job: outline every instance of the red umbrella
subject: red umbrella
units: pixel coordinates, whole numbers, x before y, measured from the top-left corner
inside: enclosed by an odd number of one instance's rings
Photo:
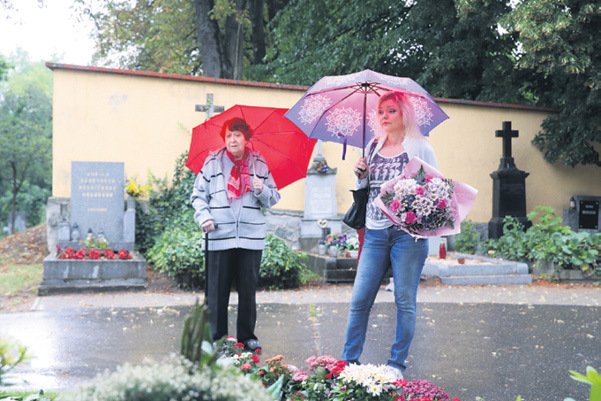
[[[233,118],[243,118],[252,130],[253,134],[248,145],[263,156],[267,163],[278,189],[282,188],[306,176],[308,166],[316,141],[307,137],[299,127],[283,116],[289,109],[240,105],[236,105],[215,116],[193,128],[193,132],[186,166],[196,174],[200,171],[209,152],[218,150],[226,146],[220,134],[222,125]]]

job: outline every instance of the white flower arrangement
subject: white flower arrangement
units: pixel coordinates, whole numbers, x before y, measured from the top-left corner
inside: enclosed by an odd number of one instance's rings
[[[342,381],[349,385],[356,384],[362,386],[371,396],[379,397],[383,392],[388,390],[393,386],[397,379],[391,372],[389,367],[385,365],[379,365],[367,364],[363,365],[351,364],[344,369],[339,377]]]

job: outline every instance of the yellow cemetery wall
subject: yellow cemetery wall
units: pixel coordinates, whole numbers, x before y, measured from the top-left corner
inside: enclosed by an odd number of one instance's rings
[[[205,113],[195,111],[195,104],[205,104],[208,92],[214,94],[214,104],[228,107],[237,104],[290,108],[303,94],[305,87],[244,82],[56,64],[48,63],[54,73],[53,120],[53,197],[70,197],[70,161],[101,161],[124,162],[126,175],[144,183],[150,175],[171,178],[177,156],[188,150],[192,128],[207,119]],[[489,222],[492,211],[492,180],[489,174],[498,168],[503,141],[494,135],[504,121],[512,121],[513,129],[519,130],[519,137],[512,141],[514,159],[518,168],[531,174],[526,180],[528,211],[539,205],[551,205],[560,215],[572,195],[601,195],[601,181],[598,167],[563,167],[546,163],[541,154],[531,143],[548,111],[529,107],[440,99],[439,104],[451,118],[431,132],[430,140],[438,155],[440,170],[447,176],[467,183],[479,189],[478,198],[469,218],[477,222]],[[338,212],[343,213],[351,203],[350,189],[354,186],[352,167],[360,152],[350,147],[345,161],[341,161],[342,145],[324,142],[322,151],[329,165],[338,169],[336,179]],[[282,190],[282,200],[275,208],[301,211],[304,206],[304,179]]]

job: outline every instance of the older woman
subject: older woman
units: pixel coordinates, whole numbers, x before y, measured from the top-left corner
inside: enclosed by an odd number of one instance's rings
[[[195,212],[195,219],[205,233],[209,233],[207,298],[210,322],[214,341],[228,335],[228,308],[231,285],[235,283],[238,294],[237,337],[239,342],[243,343],[248,351],[257,351],[261,346],[254,331],[256,323],[256,289],[265,235],[266,220],[260,208],[269,208],[279,201],[280,197],[268,167],[261,155],[250,150],[247,145],[252,133],[247,123],[239,117],[225,122],[221,134],[225,143],[225,147],[209,155],[195,181],[191,199]]]
[[[406,366],[406,359],[414,334],[416,322],[416,295],[420,277],[428,251],[427,239],[415,239],[405,232],[394,227],[392,223],[372,202],[379,194],[381,184],[401,174],[405,166],[414,155],[435,167],[437,163],[433,149],[417,129],[412,106],[406,95],[400,92],[387,92],[380,97],[377,110],[378,122],[384,134],[367,144],[367,158],[361,158],[357,161],[354,171],[358,179],[358,188],[369,187],[365,236],[353,289],[346,330],[342,359],[350,363],[358,363],[363,350],[370,311],[388,268],[392,269],[396,310],[396,331],[388,364],[392,373],[401,378]]]

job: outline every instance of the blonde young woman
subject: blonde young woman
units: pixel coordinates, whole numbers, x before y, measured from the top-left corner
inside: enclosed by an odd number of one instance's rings
[[[379,194],[381,184],[400,175],[411,158],[416,156],[433,166],[437,166],[436,156],[431,146],[421,134],[416,125],[411,103],[403,93],[393,91],[381,95],[378,104],[377,115],[382,134],[369,143],[366,149],[366,157],[359,159],[355,165],[354,172],[358,179],[358,188],[370,187],[366,217],[365,236],[353,289],[351,303],[349,309],[342,359],[350,363],[358,363],[363,350],[370,311],[382,282],[389,267],[392,269],[396,310],[396,332],[387,363],[392,373],[401,378],[406,366],[406,360],[415,331],[416,319],[416,296],[420,277],[428,251],[428,239],[416,239],[396,227],[372,202]]]

